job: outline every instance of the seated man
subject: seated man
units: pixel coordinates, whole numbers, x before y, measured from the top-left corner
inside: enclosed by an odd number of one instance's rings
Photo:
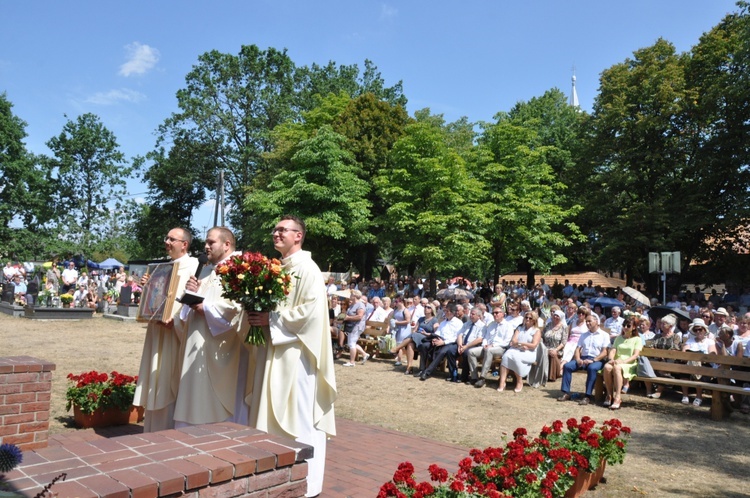
[[[609,335],[599,327],[599,317],[593,312],[586,319],[587,332],[583,333],[579,339],[574,355],[574,359],[566,363],[563,367],[563,373],[561,390],[563,394],[557,401],[567,401],[571,399],[570,390],[573,371],[587,369],[587,374],[585,395],[579,404],[588,406],[594,388],[598,371],[602,369],[603,364],[602,360],[607,356],[610,342]]]
[[[418,346],[420,357],[420,363],[424,365],[430,347],[434,348],[433,353],[433,358],[430,364],[421,370],[420,381],[426,381],[445,357],[451,352],[455,355],[457,348],[456,342],[458,334],[464,324],[456,316],[456,305],[449,305],[444,309],[445,316],[445,320],[441,323],[432,339],[424,342]],[[455,362],[448,361],[449,376],[447,380],[456,382],[458,381],[457,368]]]
[[[498,303],[493,306],[493,315],[494,321],[486,326],[484,331],[481,351],[482,363],[482,367],[477,382],[473,385],[478,388],[485,386],[485,377],[491,367],[493,360],[502,356],[509,346],[513,336],[514,330],[509,321],[505,320],[505,314],[502,306]],[[470,356],[469,361],[477,361]]]
[[[26,299],[27,287],[20,274],[16,273],[13,277],[12,281],[14,286],[14,293],[15,301],[22,304],[26,304]]]
[[[449,363],[455,364],[456,360],[456,355],[460,357],[461,374],[460,381],[466,383],[470,383],[474,384],[477,380],[477,358],[481,355],[484,329],[483,314],[480,308],[474,307],[469,314],[469,321],[466,322],[459,333],[457,339],[457,347],[455,353],[449,352],[447,357]],[[474,358],[472,362],[470,358]]]
[[[86,285],[80,285],[73,295],[74,301],[74,307],[85,307],[87,299],[88,290]]]

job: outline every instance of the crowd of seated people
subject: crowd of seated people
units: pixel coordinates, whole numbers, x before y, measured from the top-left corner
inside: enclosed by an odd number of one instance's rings
[[[454,286],[469,291],[473,296],[440,301],[430,299],[424,282],[413,278],[384,283],[349,282],[338,285],[329,281],[337,289],[351,291],[350,306],[371,302],[370,310],[363,304],[357,320],[363,324],[371,317],[388,324],[393,346],[387,352],[395,357],[394,367],[405,365],[404,373],[426,381],[445,368],[447,381],[483,388],[493,376],[499,376],[497,391],[505,392],[508,379],[513,376],[513,392],[522,393],[524,382],[536,386],[562,379],[560,401],[576,400],[584,405],[593,403],[593,391],[597,376],[602,374],[606,393],[603,406],[616,411],[622,404],[622,395],[629,392],[640,352],[645,347],[750,357],[750,312],[739,316],[730,305],[689,294],[687,303],[675,295],[668,306],[676,311],[665,316],[648,317],[649,307],[631,300],[619,292],[614,292],[622,306],[606,308],[589,303],[590,299],[603,296],[603,292],[590,283],[576,287],[569,284],[548,286],[543,281],[528,290],[522,281],[487,285],[467,283],[466,279],[457,279]],[[332,338],[342,351],[347,337],[359,337],[342,328],[341,312],[332,313]],[[577,396],[571,390],[572,375],[577,369],[586,372],[585,391]],[[646,396],[660,399],[667,388],[664,384],[645,382]],[[368,356],[349,339],[350,352],[362,354],[363,364]],[[750,414],[749,396],[742,399],[742,411]],[[702,392],[698,389],[692,405],[702,406]],[[689,390],[683,388],[682,403],[690,403]],[[332,311],[339,303],[334,294],[331,300]],[[349,366],[356,362],[350,357]]]

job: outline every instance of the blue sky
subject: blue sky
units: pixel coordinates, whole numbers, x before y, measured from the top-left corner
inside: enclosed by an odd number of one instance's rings
[[[688,51],[703,34],[736,8],[734,0],[630,0],[626,2],[541,0],[537,1],[319,1],[161,0],[117,2],[85,1],[0,1],[0,89],[14,105],[13,112],[28,123],[26,146],[31,152],[49,154],[44,142],[60,133],[66,121],[86,112],[96,113],[116,137],[127,157],[146,153],[154,147],[154,131],[164,119],[177,110],[175,95],[200,54],[212,50],[236,54],[242,44],[285,49],[297,66],[316,63],[362,64],[366,58],[375,62],[389,86],[402,79],[410,113],[427,106],[451,121],[466,115],[470,121],[491,120],[496,112],[509,110],[518,100],[528,100],[555,86],[568,94],[574,65],[581,107],[590,111],[602,71],[662,37],[672,42],[679,51]],[[201,230],[212,221],[210,206],[195,213],[194,226]],[[136,198],[143,197],[147,189],[136,181],[130,183],[130,193]]]

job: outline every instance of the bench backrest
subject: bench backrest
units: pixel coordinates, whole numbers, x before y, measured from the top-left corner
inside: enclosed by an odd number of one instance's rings
[[[367,321],[365,328],[362,335],[368,335],[366,336],[376,337],[385,335],[388,331],[389,322]]]
[[[750,372],[730,369],[734,367],[746,367],[750,370],[750,358],[688,352],[650,348],[643,348],[640,354],[649,358],[654,371],[688,374],[750,382]],[[721,367],[716,368],[664,361],[665,359],[677,360],[683,362],[693,361],[697,362],[717,364]]]

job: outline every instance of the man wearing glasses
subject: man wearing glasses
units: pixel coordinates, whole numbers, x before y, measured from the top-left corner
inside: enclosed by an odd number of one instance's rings
[[[482,351],[482,367],[477,382],[473,385],[477,388],[482,388],[485,384],[485,377],[491,367],[493,360],[497,357],[501,357],[509,347],[515,330],[505,318],[505,314],[502,305],[498,304],[493,307],[492,313],[494,321],[486,326],[483,332]]]
[[[175,331],[174,320],[180,312],[180,306],[173,306],[172,316],[164,317],[164,321],[149,321],[147,328],[133,405],[144,407],[144,432],[152,432],[174,428],[174,409],[179,385],[181,366],[180,342]],[[187,252],[193,237],[188,230],[181,228],[172,228],[164,239],[165,251],[170,258],[178,267],[178,275],[177,289],[184,289],[188,280],[195,272],[198,266],[197,258],[188,256]],[[150,277],[146,273],[141,280],[141,287],[146,286]]]
[[[284,216],[272,231],[274,247],[281,255],[282,266],[293,275],[291,294],[274,312],[247,313],[249,325],[269,326],[270,338],[266,345],[258,347],[251,406],[250,425],[266,432],[291,438],[314,447],[314,457],[308,460],[307,496],[318,496],[322,490],[325,465],[327,436],[335,436],[334,402],[337,396],[329,326],[328,305],[322,273],[309,252],[301,249],[307,231],[304,221],[295,216]]]

